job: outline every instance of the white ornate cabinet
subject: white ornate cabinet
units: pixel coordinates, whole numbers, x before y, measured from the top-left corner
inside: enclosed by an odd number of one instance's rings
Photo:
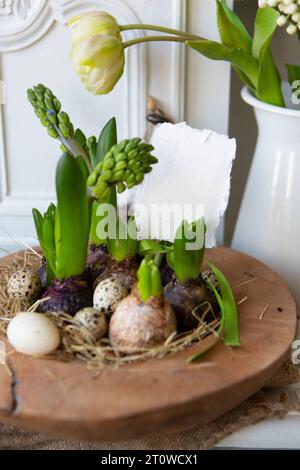
[[[65,25],[69,17],[84,10],[106,10],[115,16],[120,23],[140,22],[167,25],[174,28],[184,28],[188,25],[196,33],[216,37],[214,6],[213,0],[0,0],[0,96],[4,102],[0,107],[0,248],[11,251],[19,245],[35,243],[31,212],[32,207],[45,208],[54,197],[54,172],[59,153],[58,142],[50,139],[36,118],[26,98],[26,89],[40,82],[50,87],[61,100],[64,108],[70,115],[75,125],[87,131],[88,135],[97,134],[106,121],[114,115],[118,118],[119,137],[143,135],[145,128],[145,112],[146,96],[150,94],[156,97],[167,112],[176,120],[186,119],[194,126],[207,126],[223,132],[227,131],[229,85],[229,69],[227,65],[213,63],[177,44],[154,44],[132,48],[127,53],[126,72],[111,95],[96,97],[86,92],[81,85],[68,56],[70,41],[69,33]],[[127,39],[143,33],[127,32]],[[215,91],[215,86],[223,87],[219,96]]]

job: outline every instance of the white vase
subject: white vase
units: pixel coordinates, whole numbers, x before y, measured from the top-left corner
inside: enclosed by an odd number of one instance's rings
[[[258,100],[245,88],[242,92],[243,100],[254,108],[259,131],[257,144],[236,227],[232,244],[234,248],[254,256],[263,261],[286,280],[300,307],[300,110],[282,108],[266,104]]]

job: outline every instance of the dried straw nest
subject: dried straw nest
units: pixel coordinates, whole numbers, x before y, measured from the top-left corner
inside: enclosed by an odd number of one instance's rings
[[[164,344],[154,347],[141,349],[130,355],[122,356],[111,345],[108,339],[104,338],[97,342],[89,331],[75,323],[73,317],[65,313],[50,313],[48,314],[57,325],[61,332],[62,340],[61,348],[50,357],[64,361],[77,359],[86,363],[88,367],[98,368],[102,368],[106,366],[112,366],[117,367],[123,364],[160,358],[172,353],[180,351],[192,345],[193,343],[201,341],[209,335],[215,333],[220,324],[220,318],[212,317],[212,310],[209,304],[203,315],[199,318],[196,311],[194,314],[199,320],[198,326],[195,330],[172,335],[166,340]],[[9,321],[17,312],[29,310],[32,311],[37,311],[41,301],[38,301],[31,306],[14,299],[9,298],[6,289],[8,280],[11,275],[18,270],[25,268],[36,269],[40,268],[41,260],[39,254],[30,251],[26,251],[21,254],[14,254],[10,261],[7,265],[0,266],[0,335],[5,336],[7,326]],[[206,321],[209,312],[210,321]]]

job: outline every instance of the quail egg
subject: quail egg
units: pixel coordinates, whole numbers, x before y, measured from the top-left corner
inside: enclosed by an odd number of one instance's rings
[[[10,296],[16,299],[18,299],[31,303],[35,301],[38,297],[41,292],[42,288],[42,284],[39,275],[35,272],[29,269],[25,268],[16,272],[9,278],[7,286],[7,291]]]
[[[94,292],[93,300],[93,304],[94,308],[103,312],[110,315],[114,312],[119,302],[129,294],[130,290],[126,281],[125,277],[121,275],[116,275],[107,278],[101,281],[97,286]]]
[[[219,291],[220,288],[219,285],[217,278],[214,273],[210,270],[209,269],[201,272],[201,276],[204,281],[208,281],[209,282]]]
[[[96,309],[91,307],[87,307],[77,312],[74,318],[75,322],[80,326],[85,328],[92,334],[96,341],[100,340],[107,332],[107,321],[104,313]]]

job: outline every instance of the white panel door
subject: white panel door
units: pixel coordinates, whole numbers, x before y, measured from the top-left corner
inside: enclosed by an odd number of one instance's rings
[[[89,135],[98,135],[100,128],[113,116],[117,116],[119,137],[144,136],[146,97],[149,93],[156,98],[167,113],[176,121],[187,119],[195,126],[205,126],[207,116],[207,126],[226,131],[228,112],[229,80],[229,69],[227,65],[218,65],[223,77],[222,93],[218,102],[214,99],[212,108],[208,106],[207,93],[214,93],[209,84],[207,90],[198,90],[195,99],[191,99],[191,91],[201,79],[200,75],[209,76],[210,71],[215,74],[216,64],[193,55],[186,66],[185,47],[177,44],[154,44],[130,48],[127,53],[125,74],[110,95],[96,97],[84,90],[69,58],[70,36],[65,22],[73,15],[86,10],[105,10],[115,16],[120,23],[144,23],[161,24],[175,28],[185,28],[188,17],[194,19],[191,23],[195,33],[204,34],[208,31],[216,32],[213,0],[1,0],[0,5],[0,68],[1,90],[5,92],[5,102],[0,107],[0,249],[14,250],[18,245],[36,243],[31,214],[32,206],[43,210],[54,198],[54,173],[59,154],[58,142],[50,138],[40,124],[26,98],[26,89],[38,83],[42,83],[51,88],[61,101],[63,107],[70,115],[75,126],[81,128]],[[143,32],[126,32],[126,39],[137,37]],[[215,126],[213,122],[218,106],[220,111]],[[196,69],[191,65],[197,61]]]

